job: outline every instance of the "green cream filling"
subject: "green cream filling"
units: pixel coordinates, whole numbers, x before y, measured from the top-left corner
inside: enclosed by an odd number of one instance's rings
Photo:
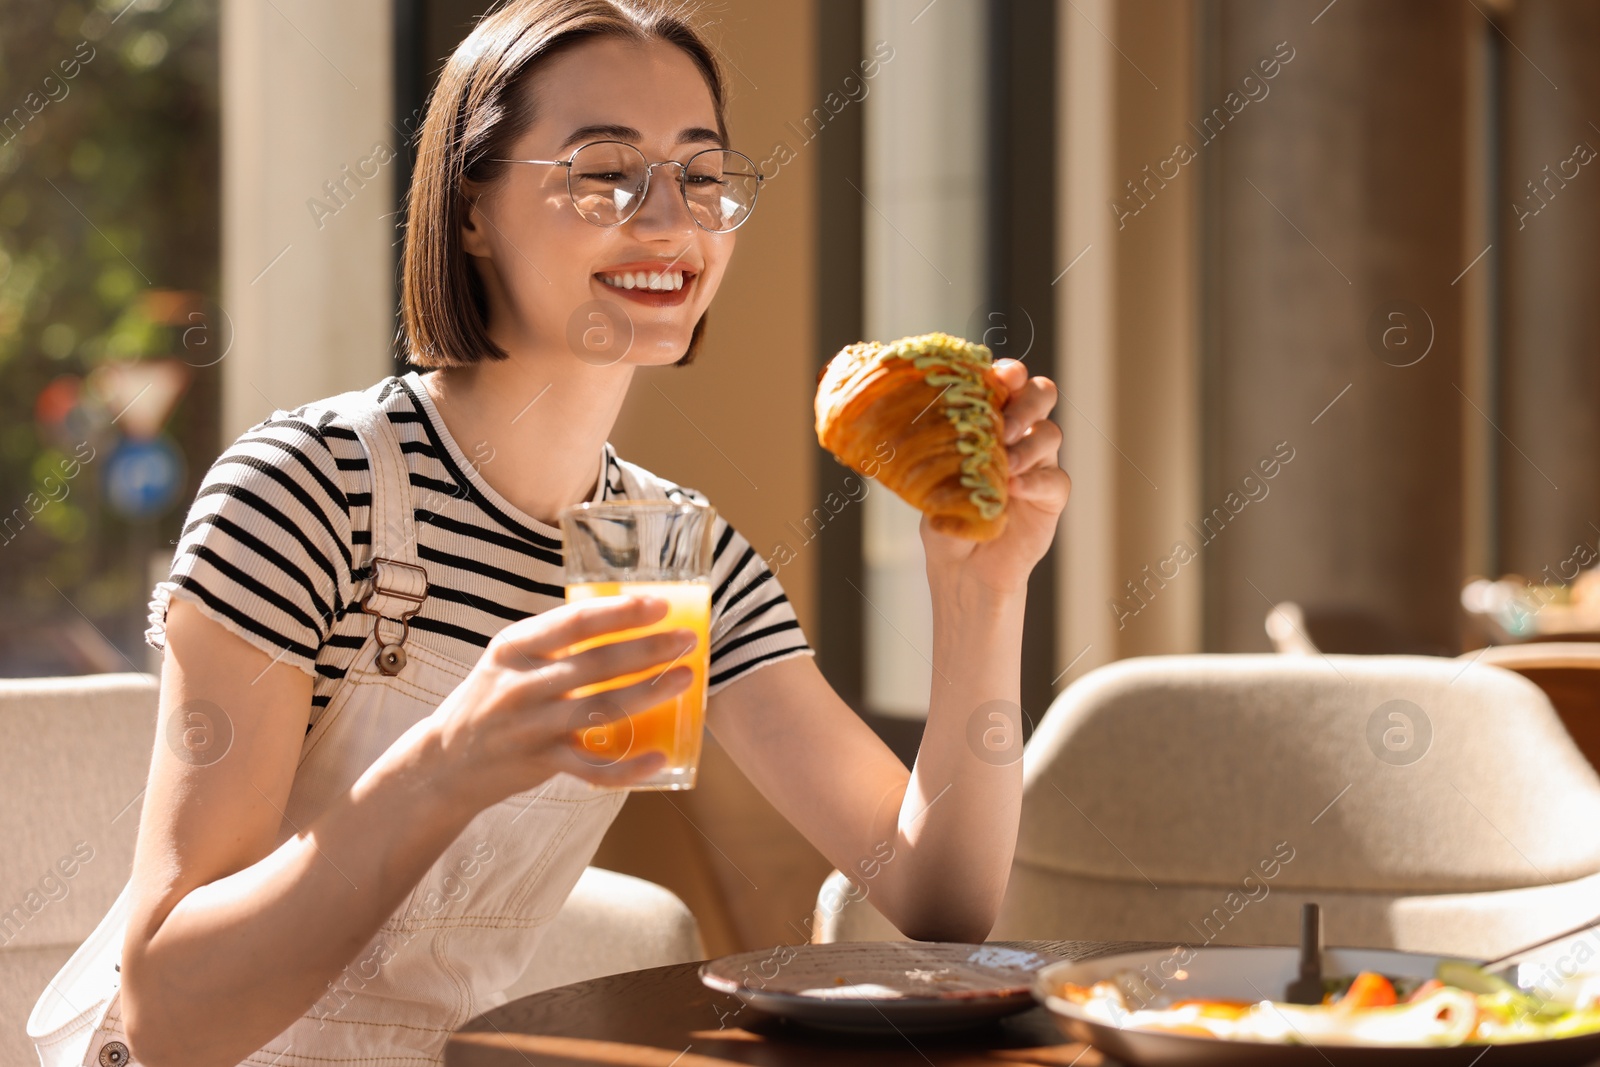
[[[960,483],[970,490],[969,497],[985,521],[997,517],[1004,508],[1004,501],[990,481],[981,474],[996,443],[1000,417],[992,402],[981,372],[976,366],[947,354],[952,350],[965,353],[968,358],[986,363],[992,362],[992,355],[987,348],[946,334],[934,333],[902,339],[885,346],[883,355],[911,360],[914,367],[925,372],[924,379],[928,385],[943,390],[946,416],[957,430],[957,448],[962,454]]]

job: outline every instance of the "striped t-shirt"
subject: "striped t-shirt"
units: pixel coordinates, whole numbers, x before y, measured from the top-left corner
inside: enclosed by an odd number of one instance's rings
[[[318,719],[374,623],[355,599],[356,584],[371,575],[370,566],[356,566],[371,544],[371,472],[363,447],[347,418],[316,401],[286,412],[280,409],[242,434],[208,469],[187,516],[167,580],[155,586],[145,641],[164,650],[166,609],[172,594],[194,602],[205,615],[282,662],[292,663],[314,677],[311,724]],[[561,531],[518,510],[487,484],[474,463],[451,437],[417,371],[372,386],[397,433],[409,473],[419,561],[428,570],[428,598],[410,622],[410,638],[464,663],[474,663],[497,631],[517,620],[564,603]],[[719,513],[715,526],[708,695],[763,664],[812,651],[776,577],[750,544]],[[672,483],[618,457],[608,441],[597,458],[595,501],[627,498],[627,482],[654,487],[670,499],[709,503],[702,493]]]

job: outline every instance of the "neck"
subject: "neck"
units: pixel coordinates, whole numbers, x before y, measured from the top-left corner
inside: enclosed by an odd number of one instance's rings
[[[555,526],[561,508],[591,498],[597,486],[598,456],[614,424],[632,378],[632,365],[591,366],[565,352],[533,353],[512,346],[507,359],[436,370],[421,376],[451,435],[483,479],[513,506],[540,521]]]

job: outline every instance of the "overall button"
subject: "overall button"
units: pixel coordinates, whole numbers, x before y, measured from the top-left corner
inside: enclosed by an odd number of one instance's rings
[[[110,1041],[101,1047],[98,1057],[98,1061],[101,1067],[126,1067],[130,1060],[130,1054],[126,1045],[118,1041]]]
[[[402,646],[396,643],[383,646],[375,659],[383,673],[393,676],[399,674],[404,668],[407,662],[407,656]]]

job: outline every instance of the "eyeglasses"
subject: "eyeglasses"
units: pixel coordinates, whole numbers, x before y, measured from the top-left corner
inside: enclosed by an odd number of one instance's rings
[[[711,148],[694,153],[685,163],[670,159],[651,164],[637,147],[620,141],[596,141],[578,147],[567,160],[499,159],[492,161],[566,166],[569,196],[582,217],[600,227],[618,226],[634,216],[646,198],[654,168],[669,165],[678,166],[678,186],[692,218],[702,229],[715,233],[731,232],[749,219],[764,177],[750,158],[734,150]]]

